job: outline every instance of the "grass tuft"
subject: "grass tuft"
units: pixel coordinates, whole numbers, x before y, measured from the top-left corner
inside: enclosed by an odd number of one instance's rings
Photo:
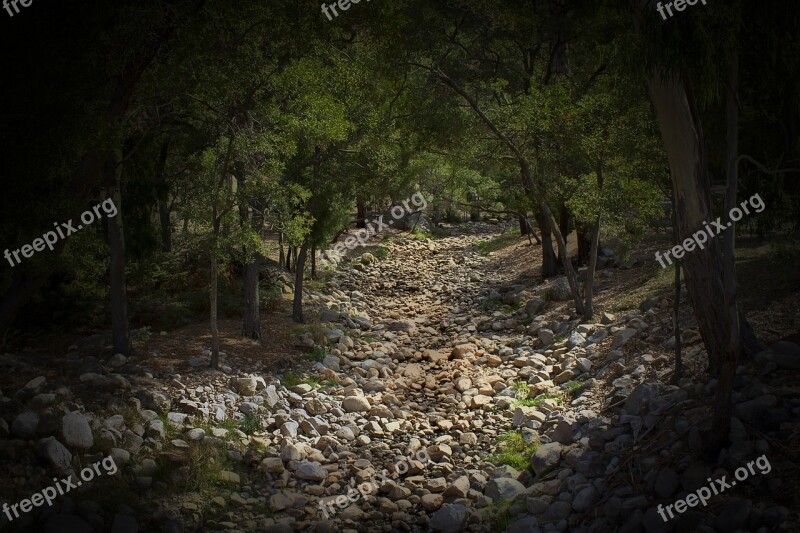
[[[498,436],[496,452],[488,457],[488,461],[496,465],[509,465],[519,470],[524,470],[528,468],[531,456],[538,448],[538,442],[529,443],[525,441],[522,435],[519,431],[511,431]]]

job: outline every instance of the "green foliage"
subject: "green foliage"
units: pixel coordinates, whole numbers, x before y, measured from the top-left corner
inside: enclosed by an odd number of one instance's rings
[[[251,435],[258,432],[262,430],[263,424],[260,415],[257,413],[247,413],[239,422],[239,428],[244,434]]]
[[[316,346],[311,351],[306,354],[306,358],[312,361],[316,362],[320,362],[324,359],[328,352],[323,348]]]
[[[539,446],[539,442],[526,442],[521,432],[517,431],[512,431],[500,435],[497,440],[496,451],[486,459],[496,465],[509,465],[519,470],[524,470],[528,468],[530,460],[533,454]]]

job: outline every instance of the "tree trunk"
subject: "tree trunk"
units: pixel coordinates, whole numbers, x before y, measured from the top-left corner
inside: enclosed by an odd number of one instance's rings
[[[525,236],[529,234],[527,219],[526,217],[522,215],[518,215],[519,226],[520,230],[520,236]]]
[[[165,168],[168,155],[169,141],[166,141],[161,148],[156,169],[156,179],[158,195],[158,207],[160,223],[160,229],[162,245],[162,251],[167,252],[171,252],[172,248],[170,213],[168,197],[169,188],[165,178]]]
[[[590,256],[592,252],[592,242],[594,229],[595,225],[593,224],[590,228],[583,225],[576,225],[578,254],[577,263],[579,266],[584,265],[590,260]]]
[[[366,217],[367,217],[365,200],[358,198],[357,201],[357,213],[356,228],[366,228]]]
[[[210,287],[209,291],[210,307],[210,327],[212,339],[211,351],[210,368],[215,369],[219,369],[219,353],[220,345],[218,325],[217,320],[218,294],[218,262],[215,253],[213,249],[210,264]]]
[[[570,217],[568,209],[562,205],[559,209],[559,229],[564,239],[565,247],[568,242],[569,230],[569,221]],[[564,259],[562,256],[562,250],[559,247],[558,256],[558,261],[562,263]],[[563,253],[567,253],[565,250]]]
[[[244,266],[244,309],[242,331],[242,336],[261,341],[260,318],[259,283],[259,278],[261,263],[261,256],[257,254],[252,261]]]
[[[307,252],[309,245],[308,239],[306,239],[301,246],[298,256],[295,263],[295,281],[293,307],[293,313],[292,317],[295,322],[300,323],[304,323],[303,308],[303,295],[304,269],[307,256]]]
[[[711,218],[710,185],[702,127],[688,82],[682,81],[676,77],[665,78],[655,71],[649,78],[649,88],[668,158],[673,184],[677,235],[680,242],[704,227],[703,223]],[[684,254],[682,260],[689,296],[709,358],[709,370],[714,376],[720,371],[720,359],[725,348],[724,334],[725,328],[724,298],[722,282],[722,265],[717,253],[717,240],[710,237],[702,250],[696,248]]]
[[[311,279],[316,279],[316,246],[312,244],[311,251]]]
[[[585,296],[584,305],[584,311],[583,315],[585,320],[589,320],[594,316],[593,301],[593,287],[599,249],[599,239],[601,226],[602,210],[599,210],[595,223],[592,229],[591,240],[589,244],[587,277],[586,278],[584,292]],[[598,191],[602,194],[604,186],[603,152],[601,151],[598,161],[596,172]],[[580,232],[578,234],[579,251],[580,249],[580,243],[585,239]]]
[[[735,275],[735,222],[730,220],[731,226],[724,232],[723,277],[725,320],[727,337],[720,363],[720,374],[717,388],[713,422],[709,442],[709,452],[715,454],[728,442],[732,412],[732,396],[740,345],[741,334],[739,326],[739,315],[736,303],[737,289]],[[737,205],[738,167],[737,161],[738,157],[738,50],[734,49],[729,73],[726,109],[727,123],[726,154],[727,186],[725,200],[725,211],[728,215]]]
[[[121,154],[117,151],[108,157],[104,169],[106,185],[106,197],[112,200],[117,210],[116,216],[107,218],[108,238],[110,253],[110,289],[112,324],[112,340],[114,353],[120,353],[126,356],[130,355],[130,339],[128,322],[125,268],[125,243],[123,227],[123,208],[121,198]]]
[[[285,261],[285,255],[283,241],[283,232],[279,232],[279,236],[278,240],[279,244],[279,265],[283,265]]]
[[[552,244],[552,235],[546,222],[543,215],[540,213],[535,217],[541,233],[542,259],[541,275],[543,279],[551,278],[557,275],[558,273],[556,256]]]

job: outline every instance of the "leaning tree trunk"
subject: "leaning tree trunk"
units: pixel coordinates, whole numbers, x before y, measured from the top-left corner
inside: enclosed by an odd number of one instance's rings
[[[566,253],[566,246],[568,242],[569,230],[569,223],[570,215],[568,209],[562,205],[559,209],[559,218],[558,222],[559,226],[559,230],[564,238],[565,245],[565,249],[563,252],[559,247],[558,254],[558,261],[562,263],[564,259],[561,253]]]
[[[122,218],[123,210],[120,191],[121,183],[121,154],[117,151],[108,157],[104,170],[106,185],[106,196],[113,201],[117,211],[116,216],[107,218],[108,238],[110,253],[110,289],[112,324],[112,340],[114,352],[129,356],[131,348],[128,321],[125,269],[125,243]]]
[[[702,126],[694,101],[694,97],[688,84],[676,76],[668,77],[656,72],[649,78],[649,88],[668,158],[673,184],[677,235],[679,243],[704,227],[704,223],[711,219],[710,185]],[[716,239],[710,237],[703,250],[695,249],[682,255],[682,260],[689,296],[709,358],[709,369],[714,374],[718,374],[725,345],[724,333],[725,329],[724,293],[722,282],[722,266],[718,256]]]

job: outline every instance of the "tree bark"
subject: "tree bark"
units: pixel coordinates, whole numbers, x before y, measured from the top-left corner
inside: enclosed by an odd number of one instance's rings
[[[655,71],[648,81],[651,96],[667,154],[673,182],[677,236],[680,242],[704,227],[704,223],[711,218],[710,184],[702,126],[688,82],[682,80],[676,76],[667,77]],[[683,255],[682,262],[689,296],[709,358],[709,371],[716,376],[720,369],[720,360],[725,348],[724,333],[725,329],[724,295],[722,283],[722,266],[717,251],[716,239],[710,237],[702,250],[696,249]]]
[[[588,254],[588,267],[584,290],[585,297],[584,306],[584,319],[588,321],[594,316],[593,301],[593,287],[599,249],[599,240],[602,216],[602,210],[599,211],[592,229],[590,248]],[[598,191],[602,194],[604,187],[604,152],[602,149],[598,158],[596,170],[596,176]],[[578,232],[579,251],[581,241],[585,239]]]
[[[295,322],[300,323],[304,323],[303,306],[303,288],[305,264],[307,256],[307,252],[309,245],[308,239],[306,239],[301,246],[295,265],[295,281],[293,305],[293,312],[292,317]]]
[[[724,302],[727,339],[721,355],[720,374],[717,388],[713,422],[709,442],[709,451],[715,455],[727,442],[731,424],[733,387],[740,348],[741,334],[739,324],[739,315],[736,302],[737,290],[735,275],[735,222],[731,219],[730,226],[724,233],[723,274]],[[725,210],[728,215],[737,205],[738,160],[738,51],[734,49],[729,72],[726,108],[727,127],[726,150],[727,184],[725,200]]]
[[[256,252],[248,263],[244,265],[243,272],[244,294],[244,308],[243,313],[242,336],[256,340],[261,341],[260,318],[259,283],[260,274],[263,258],[260,253]],[[240,207],[240,217],[243,224],[249,225],[251,230],[257,233],[260,238],[263,222],[263,218],[258,211],[243,203]]]
[[[244,307],[242,331],[242,336],[260,341],[261,340],[260,319],[259,283],[259,278],[261,263],[261,257],[258,253],[252,261],[244,266]]]
[[[535,216],[541,235],[542,259],[541,275],[543,279],[554,277],[558,275],[557,260],[552,244],[552,235],[546,222],[543,215],[540,213]]]
[[[589,227],[582,225],[576,225],[577,244],[578,250],[577,264],[580,266],[588,263],[592,252],[592,242],[595,224],[593,224]]]
[[[125,269],[125,258],[126,254],[123,221],[123,207],[121,197],[121,153],[116,151],[108,157],[104,169],[106,184],[106,197],[112,200],[117,210],[116,216],[107,219],[108,238],[110,253],[110,290],[112,325],[112,341],[114,353],[120,353],[126,356],[130,355],[131,350],[128,320]]]
[[[363,199],[359,198],[357,201],[357,213],[356,228],[366,228],[366,219],[367,215],[366,208],[366,204]]]
[[[520,236],[525,236],[529,234],[527,219],[526,217],[522,215],[518,215],[518,219],[520,231]]]

